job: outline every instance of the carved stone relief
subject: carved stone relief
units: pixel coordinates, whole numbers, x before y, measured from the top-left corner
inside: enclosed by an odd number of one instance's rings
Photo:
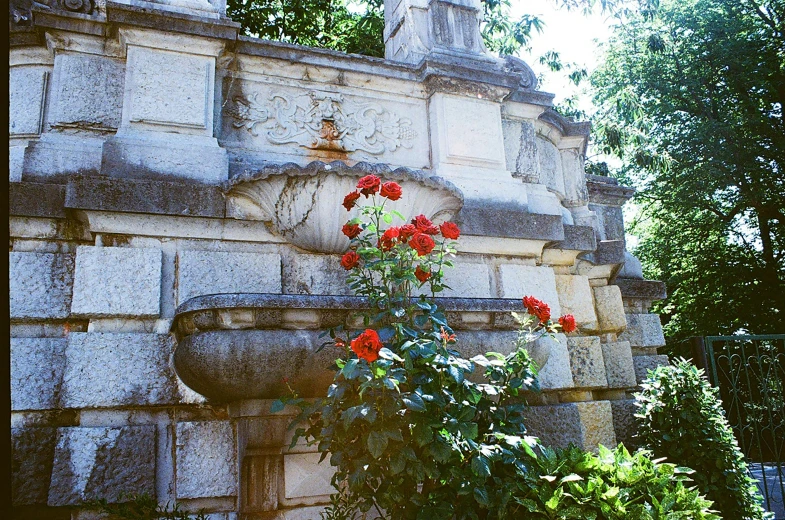
[[[308,149],[344,152],[364,151],[376,156],[402,148],[411,148],[417,135],[410,119],[401,117],[376,103],[357,103],[346,100],[342,94],[316,91],[312,91],[306,95],[294,96],[281,93],[272,93],[267,100],[259,93],[233,97],[233,106],[225,112],[233,119],[232,125],[236,128],[243,128],[255,136],[262,135],[271,144],[284,144],[295,143]]]

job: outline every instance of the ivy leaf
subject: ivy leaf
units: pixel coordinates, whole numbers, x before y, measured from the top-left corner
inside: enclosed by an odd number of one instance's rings
[[[388,436],[381,432],[373,431],[369,433],[367,440],[367,446],[372,456],[378,459],[384,452],[387,447],[388,443]]]

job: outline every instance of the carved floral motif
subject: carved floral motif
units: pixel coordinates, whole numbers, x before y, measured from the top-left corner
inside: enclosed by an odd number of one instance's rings
[[[233,100],[235,105],[227,112],[234,120],[232,124],[237,128],[245,128],[254,136],[262,135],[273,144],[295,143],[310,149],[346,152],[363,151],[376,155],[394,151],[400,147],[411,148],[417,133],[412,127],[412,121],[397,115],[374,103],[360,104],[344,100],[343,94],[313,91],[306,96],[292,97],[275,92],[265,101],[258,92],[246,97],[237,96]]]

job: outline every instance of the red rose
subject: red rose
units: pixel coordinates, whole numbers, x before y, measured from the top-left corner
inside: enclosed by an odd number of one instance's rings
[[[423,270],[421,266],[419,265],[418,265],[414,273],[416,278],[422,283],[423,283],[428,280],[431,276],[431,272]]]
[[[353,224],[347,223],[342,227],[342,231],[350,240],[356,237],[362,232],[362,228],[357,224]]]
[[[358,265],[360,260],[360,256],[354,251],[349,251],[344,254],[341,260],[341,264],[344,269],[349,270],[353,268]]]
[[[570,333],[576,330],[577,326],[576,327],[576,322],[574,317],[571,313],[566,315],[562,316],[558,319],[558,323],[560,324],[564,333]]]
[[[460,235],[460,231],[459,227],[455,224],[451,222],[445,222],[439,226],[441,231],[444,238],[453,240],[458,239]]]
[[[411,248],[416,250],[419,256],[423,256],[428,254],[432,251],[435,246],[435,244],[432,238],[426,234],[418,232],[409,240],[409,244]]]
[[[417,215],[411,222],[417,229],[420,233],[424,233],[429,235],[433,235],[438,234],[439,230],[428,218],[423,215]]]
[[[381,184],[381,180],[377,176],[373,175],[368,175],[363,177],[358,181],[357,188],[361,190],[359,192],[367,197],[378,192]]]
[[[402,190],[400,185],[394,182],[385,182],[381,187],[380,195],[394,201],[398,200],[402,194]]]
[[[394,247],[396,240],[400,234],[400,229],[397,227],[391,227],[385,231],[380,238],[378,243],[378,247],[385,251],[389,251]]]
[[[523,304],[527,309],[528,313],[537,317],[541,323],[547,322],[550,318],[550,309],[547,304],[531,296],[523,297]]]
[[[354,191],[345,196],[345,197],[342,205],[349,211],[356,205],[356,201],[359,199],[360,195],[359,191]]]
[[[399,236],[401,242],[405,243],[417,232],[417,228],[412,224],[404,224],[400,229],[400,238]]]
[[[378,353],[383,346],[377,333],[377,332],[372,329],[367,329],[362,333],[358,337],[351,341],[351,348],[357,356],[358,358],[363,359],[370,363],[379,358]]]

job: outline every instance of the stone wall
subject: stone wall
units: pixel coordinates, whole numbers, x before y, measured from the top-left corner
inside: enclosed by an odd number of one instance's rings
[[[459,221],[463,232],[445,303],[466,351],[511,350],[514,334],[508,312],[530,293],[548,302],[554,314],[574,313],[580,331],[532,346],[534,356],[543,362],[541,394],[531,396],[528,425],[547,444],[574,442],[588,449],[630,440],[631,392],[649,368],[666,360],[656,352],[664,342],[658,317],[648,312],[652,301],[665,297],[662,283],[643,280],[638,262],[625,251],[621,207],[633,192],[610,179],[585,175],[583,165],[589,126],[564,119],[551,109],[552,95],[537,91],[531,70],[521,60],[492,58],[471,42],[468,23],[454,39],[419,31],[418,7],[401,1],[385,32],[396,53],[387,61],[241,37],[219,1],[106,1],[32,7],[15,1],[10,54],[10,293],[14,515],[20,518],[87,518],[79,505],[96,497],[116,501],[122,493],[150,493],[162,503],[177,501],[190,509],[206,508],[212,518],[314,519],[330,493],[330,470],[307,445],[288,449],[288,415],[268,413],[282,374],[320,392],[316,332],[337,323],[352,324],[348,311],[356,308],[337,263],[347,244],[336,231],[345,215],[338,203],[360,175],[372,172],[405,184],[401,212]],[[415,36],[420,39],[417,53],[401,53]],[[477,8],[469,1],[462,8],[472,20]],[[230,389],[231,380],[249,382]]]

